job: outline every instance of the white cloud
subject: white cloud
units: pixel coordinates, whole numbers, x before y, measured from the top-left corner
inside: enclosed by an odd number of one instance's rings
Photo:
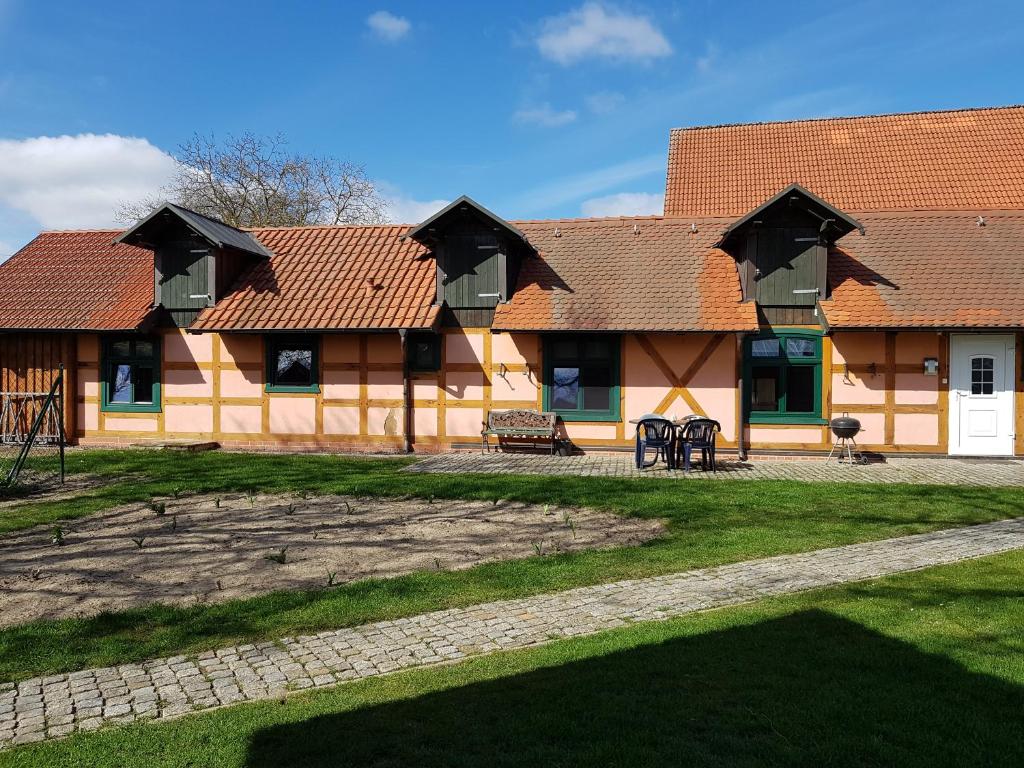
[[[713,42],[707,42],[704,55],[696,58],[696,67],[698,71],[703,74],[710,72],[717,61],[719,56],[719,48],[717,44]]]
[[[631,14],[601,2],[588,2],[580,7],[561,15],[545,19],[535,42],[541,54],[545,57],[564,65],[574,63],[587,58],[604,58],[623,61],[646,61],[670,55],[673,51],[670,43],[648,17]]]
[[[397,41],[405,37],[411,31],[411,22],[406,18],[397,16],[387,11],[381,10],[372,14],[366,19],[366,23],[374,34],[384,40],[391,42]]]
[[[659,193],[619,193],[606,196],[588,199],[581,203],[581,213],[587,217],[661,215],[664,207],[664,195]]]
[[[610,91],[602,91],[590,95],[586,97],[585,101],[589,109],[596,114],[608,114],[617,110],[625,101],[625,96],[621,93]]]
[[[20,140],[0,140],[0,204],[29,215],[44,228],[97,228],[117,225],[116,214],[122,203],[138,201],[156,194],[170,180],[176,165],[172,157],[145,139],[115,135],[80,134],[75,136],[37,137]]]
[[[532,215],[574,201],[589,198],[603,191],[629,184],[639,179],[656,175],[663,178],[665,170],[665,156],[658,153],[579,174],[549,180],[520,194],[508,205],[508,209]]]
[[[578,114],[573,110],[556,110],[547,102],[536,106],[523,108],[515,112],[513,117],[517,122],[538,125],[546,127],[556,127],[565,125],[576,120]]]
[[[14,245],[8,242],[0,240],[0,263],[1,263],[14,253],[15,249]]]
[[[392,195],[384,198],[388,206],[388,220],[393,223],[406,224],[416,224],[425,220],[439,211],[451,202],[445,199],[419,200],[399,195]]]

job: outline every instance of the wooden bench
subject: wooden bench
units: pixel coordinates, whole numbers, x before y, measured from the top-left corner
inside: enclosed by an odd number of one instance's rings
[[[482,452],[490,452],[489,437],[494,436],[498,438],[498,447],[500,448],[502,438],[517,440],[531,440],[542,437],[551,441],[551,454],[554,455],[557,446],[556,433],[557,414],[527,409],[514,409],[512,410],[489,410],[482,432]]]

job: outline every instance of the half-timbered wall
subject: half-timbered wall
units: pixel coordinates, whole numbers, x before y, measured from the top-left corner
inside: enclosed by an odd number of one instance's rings
[[[78,433],[85,443],[127,443],[181,439],[214,440],[229,448],[306,450],[401,450],[403,422],[402,353],[398,333],[324,335],[322,341],[320,393],[265,393],[265,341],[258,335],[189,334],[173,330],[163,335],[163,405],[161,413],[103,413],[100,409],[98,336],[81,334],[78,341]],[[871,450],[914,453],[946,453],[948,444],[948,335],[931,332],[839,332],[823,340],[822,404],[825,418],[846,412],[862,421],[861,447]],[[742,361],[735,334],[627,334],[622,337],[620,383],[621,421],[562,423],[563,435],[585,449],[631,446],[634,428],[629,421],[651,411],[674,417],[700,412],[722,423],[721,448],[736,448],[741,409],[737,384]],[[532,333],[492,333],[485,328],[443,330],[440,371],[411,374],[411,438],[415,451],[426,452],[478,444],[482,421],[490,408],[542,408],[543,337]],[[749,450],[823,451],[831,446],[828,425],[745,425],[744,438]],[[1023,455],[1024,389],[1018,388],[1017,453]],[[937,377],[923,374],[923,359],[936,356],[941,366]],[[1019,383],[1023,354],[1017,353]]]

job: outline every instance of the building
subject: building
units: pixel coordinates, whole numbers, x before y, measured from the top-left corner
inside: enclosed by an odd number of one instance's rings
[[[434,451],[477,444],[488,410],[520,407],[556,411],[563,434],[584,451],[631,446],[634,418],[645,413],[705,413],[721,422],[723,450],[814,452],[829,449],[828,418],[847,412],[863,422],[862,446],[885,453],[1024,455],[1024,107],[1000,108],[679,129],[671,132],[664,216],[508,222],[465,196],[418,225],[311,227],[241,231],[167,203],[127,231],[43,232],[0,267],[0,391],[45,390],[61,362],[68,370],[67,432],[84,446],[202,439],[239,449]]]

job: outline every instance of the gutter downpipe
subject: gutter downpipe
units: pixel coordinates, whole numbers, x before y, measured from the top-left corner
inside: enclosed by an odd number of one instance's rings
[[[411,453],[410,430],[411,411],[410,406],[410,389],[409,368],[407,350],[407,329],[399,329],[400,343],[402,362],[403,400],[402,433],[402,447],[404,453]]]
[[[737,415],[737,455],[739,461],[746,461],[748,456],[744,438],[746,428],[745,419],[746,412],[744,386],[744,358],[743,360],[745,340],[749,334],[741,331],[737,336],[738,353],[736,358],[739,362],[737,373],[737,388],[739,399],[739,411]]]

